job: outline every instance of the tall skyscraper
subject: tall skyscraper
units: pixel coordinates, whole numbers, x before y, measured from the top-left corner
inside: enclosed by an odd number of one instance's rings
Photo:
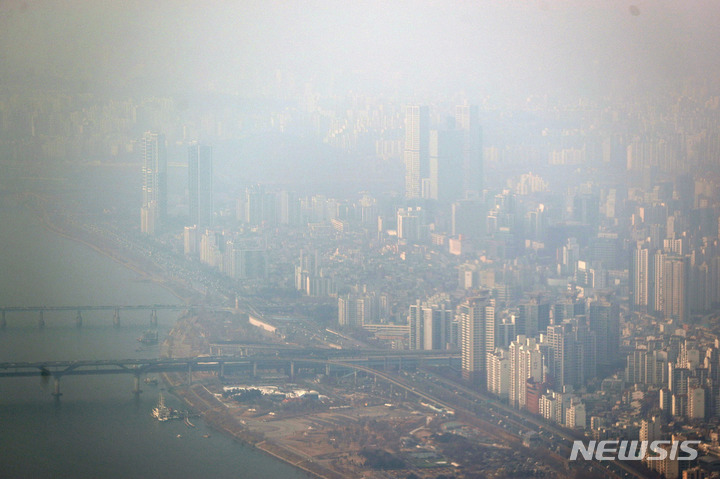
[[[663,312],[665,300],[664,299],[665,292],[664,287],[664,270],[667,254],[661,250],[655,252],[652,258],[652,269],[650,277],[651,288],[649,309],[654,312]]]
[[[429,138],[429,162],[430,198],[437,200],[444,204],[448,204],[459,199],[463,198],[463,183],[464,179],[463,158],[463,132],[458,130],[431,130]]]
[[[429,107],[412,105],[406,107],[405,128],[405,144],[404,157],[406,173],[405,178],[405,198],[422,198],[422,180],[429,177]]]
[[[212,225],[213,205],[213,194],[212,187],[213,181],[212,148],[208,145],[195,142],[188,147],[188,180],[190,224],[202,227],[208,227]]]
[[[633,252],[630,275],[632,298],[632,306],[635,311],[647,312],[650,302],[649,295],[649,291],[651,283],[650,278],[650,256],[648,248],[644,246],[642,242],[638,242]]]
[[[478,384],[484,384],[487,373],[487,353],[494,351],[495,315],[495,302],[486,294],[481,296],[469,299],[460,305],[458,310],[461,333],[461,352],[462,374],[465,379]]]
[[[539,295],[535,296],[519,305],[519,313],[516,319],[517,333],[530,337],[536,337],[540,332],[544,332],[550,322],[550,304],[542,299]]]
[[[548,359],[549,370],[553,380],[553,386],[556,391],[562,391],[563,387],[568,385],[577,386],[581,386],[584,379],[582,375],[584,368],[583,362],[584,358],[584,352],[582,348],[582,344],[577,343],[570,324],[559,324],[548,326],[545,340],[550,349],[550,356]]]
[[[167,162],[165,136],[159,133],[149,131],[144,134],[141,143],[141,150],[143,158],[143,165],[142,169],[143,183],[142,189],[143,195],[143,201],[141,209],[141,232],[148,234],[155,234],[159,225],[165,222],[167,215]]]
[[[252,226],[257,226],[263,224],[275,224],[277,219],[277,199],[278,195],[272,192],[266,192],[262,185],[254,185],[246,189],[241,205],[242,211],[239,212],[239,217],[246,223]]]
[[[477,197],[481,196],[484,186],[484,173],[483,156],[482,133],[479,117],[479,108],[475,105],[458,105],[456,108],[455,123],[457,128],[463,132],[464,142],[463,150],[464,188],[465,197]]]
[[[662,280],[663,296],[663,315],[667,318],[673,318],[681,322],[687,322],[689,314],[689,259],[687,256],[669,255],[664,259]]]
[[[589,320],[588,325],[590,330],[594,332],[597,339],[597,362],[598,366],[608,366],[618,361],[620,348],[620,336],[619,305],[600,295],[590,303],[589,312],[588,316]]]

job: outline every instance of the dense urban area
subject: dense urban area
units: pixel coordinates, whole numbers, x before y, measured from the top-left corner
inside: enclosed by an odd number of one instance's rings
[[[47,182],[43,191],[30,195],[20,181],[15,192],[52,227],[163,279],[192,305],[205,304],[209,311],[189,310],[165,343],[166,354],[176,357],[211,355],[305,358],[305,363],[260,366],[233,374],[196,373],[189,385],[180,374],[166,376],[177,392],[218,427],[321,477],[456,477],[716,477],[720,468],[720,267],[719,220],[720,97],[689,81],[681,91],[596,102],[583,99],[562,103],[545,97],[529,98],[522,105],[469,104],[460,97],[412,104],[363,95],[323,96],[307,85],[298,102],[278,95],[248,110],[241,99],[221,101],[222,95],[192,104],[172,98],[107,100],[99,97],[42,91],[23,97],[8,89],[0,96],[0,150],[10,169],[36,157],[25,180]],[[574,439],[659,441],[695,440],[701,455],[693,462],[668,454],[656,461],[649,452],[634,461],[568,461]],[[243,155],[239,172],[222,163],[233,154]],[[262,143],[264,154],[236,149],[250,142]],[[295,151],[304,160],[282,170]],[[282,169],[263,178],[260,167]]]

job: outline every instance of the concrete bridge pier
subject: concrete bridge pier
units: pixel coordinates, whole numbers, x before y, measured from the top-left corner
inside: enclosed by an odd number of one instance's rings
[[[44,311],[40,309],[39,314],[38,325],[39,329],[44,329],[46,325],[45,323],[44,316]]]
[[[136,395],[140,394],[142,391],[140,387],[141,382],[140,381],[141,377],[141,373],[135,373],[134,376],[134,386],[132,392]]]
[[[329,377],[330,375],[330,366],[331,365],[327,364],[325,366],[325,375]]]
[[[290,380],[293,381],[295,376],[295,372],[294,363],[292,360],[290,363]]]
[[[192,383],[192,363],[188,363],[188,367],[187,380],[188,385],[191,385]]]
[[[59,399],[62,394],[60,391],[60,377],[59,375],[55,375],[54,377],[53,375],[54,381],[54,391],[52,394],[55,398],[56,400],[60,400]]]
[[[158,321],[157,314],[157,310],[155,309],[153,309],[151,314],[151,318],[150,323],[151,327],[157,327]]]
[[[119,308],[115,308],[113,318],[113,327],[117,328],[120,327],[120,317]]]
[[[224,362],[219,362],[219,367],[218,374],[219,378],[223,378],[224,376]]]
[[[354,383],[354,387],[357,387],[357,370],[355,370],[353,371]]]
[[[5,330],[7,325],[6,320],[6,311],[2,309],[2,313],[0,321],[0,329],[4,330],[4,328]]]
[[[255,361],[253,362],[253,366],[252,373],[253,377],[257,377],[257,361]]]
[[[77,313],[75,323],[77,328],[81,328],[82,326],[83,318],[82,320],[81,310],[78,310]]]

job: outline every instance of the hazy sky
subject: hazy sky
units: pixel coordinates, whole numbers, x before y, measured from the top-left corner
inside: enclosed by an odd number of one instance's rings
[[[720,1],[641,0],[637,1],[607,0],[585,1],[535,0],[469,1],[430,0],[341,2],[325,0],[310,1],[66,0],[0,0],[0,75],[5,79],[63,79],[80,82],[97,91],[139,87],[160,93],[168,90],[217,88],[252,95],[256,89],[280,79],[294,78],[299,92],[308,80],[321,89],[333,85],[338,93],[348,89],[392,92],[452,92],[462,89],[478,96],[502,94],[508,91],[538,93],[557,90],[592,93],[609,85],[639,84],[677,79],[688,74],[716,74],[720,60]]]

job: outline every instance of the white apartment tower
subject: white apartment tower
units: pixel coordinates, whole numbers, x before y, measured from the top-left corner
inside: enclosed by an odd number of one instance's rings
[[[461,332],[461,352],[462,372],[465,379],[475,383],[484,384],[487,373],[487,353],[494,350],[495,312],[495,302],[485,293],[484,295],[468,299],[458,307],[458,316]]]
[[[153,235],[157,232],[157,227],[165,222],[167,215],[167,160],[165,138],[163,134],[148,131],[144,135],[141,142],[141,151],[143,160],[142,175],[143,179],[142,192],[141,223],[141,232]]]
[[[518,408],[523,408],[526,403],[526,388],[527,380],[531,378],[537,383],[542,383],[545,379],[545,359],[539,345],[534,338],[528,338],[523,335],[519,335],[516,341],[512,342],[509,347],[510,369],[510,380],[509,399],[511,404]]]

